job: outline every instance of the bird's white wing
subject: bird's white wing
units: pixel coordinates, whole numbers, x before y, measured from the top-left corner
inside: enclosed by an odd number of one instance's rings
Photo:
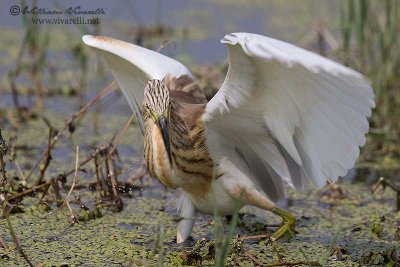
[[[365,136],[369,128],[367,117],[371,116],[371,109],[374,105],[374,95],[371,85],[360,73],[313,53],[285,42],[259,35],[246,33],[233,33],[224,37],[221,42],[227,44],[229,55],[229,67],[226,79],[218,92],[207,105],[204,117],[207,127],[209,145],[211,154],[214,159],[228,158],[247,166],[247,172],[271,198],[276,200],[283,197],[282,179],[297,188],[302,188],[308,180],[317,186],[322,186],[328,181],[336,181],[338,177],[346,174],[347,170],[353,166],[359,153],[359,147],[365,143]]]
[[[144,89],[146,84],[149,79],[157,79],[162,80],[165,76],[169,74],[175,77],[183,75],[188,75],[192,78],[192,74],[180,62],[156,52],[136,45],[108,37],[86,35],[81,38],[85,44],[98,50],[109,66],[114,77],[133,110],[136,114],[142,127],[142,121],[139,110],[144,97]]]

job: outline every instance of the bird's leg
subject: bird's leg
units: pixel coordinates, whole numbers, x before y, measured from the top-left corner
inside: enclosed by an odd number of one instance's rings
[[[283,209],[276,207],[271,210],[269,210],[282,218],[282,223],[276,231],[272,234],[271,238],[272,242],[280,238],[287,232],[292,230],[296,223],[296,218],[289,212]]]
[[[282,237],[285,233],[289,231],[294,227],[296,222],[296,218],[289,212],[276,206],[265,194],[254,189],[252,190],[245,190],[244,201],[248,204],[264,209],[276,214],[282,218],[282,223],[274,233],[273,233],[270,238],[272,242]]]
[[[193,204],[189,198],[188,198],[183,194],[181,198],[180,203],[179,212],[180,220],[177,227],[177,234],[176,241],[178,244],[184,242],[190,235],[194,223],[196,212],[195,208]]]

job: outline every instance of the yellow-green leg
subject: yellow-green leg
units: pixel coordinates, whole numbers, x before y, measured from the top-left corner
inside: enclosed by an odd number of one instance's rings
[[[265,194],[257,190],[251,190],[245,189],[244,199],[245,203],[267,210],[281,217],[282,219],[282,223],[276,231],[271,235],[270,240],[275,241],[282,237],[286,233],[292,230],[295,225],[296,221],[295,217],[289,212],[276,206]]]
[[[294,216],[289,212],[284,210],[277,207],[276,207],[271,210],[269,210],[282,218],[282,223],[276,231],[272,234],[271,239],[273,241],[277,240],[283,236],[287,232],[292,230],[296,223],[296,220]]]

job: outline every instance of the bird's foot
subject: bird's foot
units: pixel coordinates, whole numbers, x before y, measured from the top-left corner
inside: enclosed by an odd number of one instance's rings
[[[292,236],[294,232],[292,231],[296,223],[296,218],[290,213],[282,209],[278,208],[274,208],[272,212],[276,214],[282,218],[282,223],[276,231],[269,238],[272,243],[282,237],[285,233],[290,233]]]

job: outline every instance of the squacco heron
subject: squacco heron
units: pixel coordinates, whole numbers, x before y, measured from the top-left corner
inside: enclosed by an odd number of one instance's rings
[[[215,208],[220,215],[228,215],[233,212],[236,201],[240,198],[242,205],[252,205],[274,213],[282,218],[282,224],[271,236],[271,240],[276,240],[295,225],[295,216],[274,204],[285,196],[284,183],[301,190],[309,183],[321,188],[328,180],[334,182],[352,168],[359,153],[359,147],[364,145],[369,127],[368,118],[374,105],[374,95],[370,83],[360,73],[333,61],[285,42],[259,35],[247,33],[232,33],[224,37],[221,42],[227,44],[229,57],[229,68],[224,82],[219,90],[211,100],[207,101],[188,69],[175,60],[153,51],[129,43],[106,37],[84,35],[83,42],[98,51],[108,64],[114,77],[139,120],[144,136],[144,155],[149,171],[165,185],[171,188],[181,188],[183,193],[179,212],[181,217],[177,229],[177,243],[182,242],[188,238],[192,229],[196,212],[212,214]]]

